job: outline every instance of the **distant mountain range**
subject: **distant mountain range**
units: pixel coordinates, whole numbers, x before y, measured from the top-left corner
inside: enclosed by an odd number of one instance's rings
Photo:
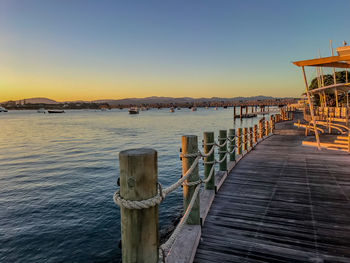
[[[88,101],[76,100],[78,101],[69,101],[59,102],[51,99],[38,97],[39,98],[30,98],[14,101],[17,104],[48,104],[71,103],[107,103],[110,105],[129,105],[133,104],[137,105],[144,104],[156,104],[158,103],[163,104],[167,104],[174,103],[172,104],[183,103],[190,103],[213,102],[225,102],[230,101],[234,102],[243,101],[271,100],[278,99],[270,96],[260,96],[244,97],[222,98],[218,97],[206,98],[200,98],[182,97],[178,98],[168,97],[163,97],[151,96],[153,97],[137,98],[128,98],[116,100],[111,99],[107,99]],[[7,101],[1,103],[7,103]]]

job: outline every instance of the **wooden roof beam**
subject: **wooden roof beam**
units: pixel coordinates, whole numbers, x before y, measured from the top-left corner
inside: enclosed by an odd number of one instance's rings
[[[345,55],[347,56],[336,56],[326,57],[314,59],[298,61],[293,62],[293,64],[300,67],[303,66],[319,66],[321,65],[326,66],[323,64],[336,63],[343,63],[340,61],[350,61],[350,55]]]
[[[328,67],[343,68],[350,68],[350,64],[343,62],[331,62],[333,63],[321,64],[314,65],[312,66],[323,67]]]

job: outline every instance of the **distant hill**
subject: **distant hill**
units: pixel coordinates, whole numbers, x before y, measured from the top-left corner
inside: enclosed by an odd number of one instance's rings
[[[244,101],[273,100],[277,98],[269,96],[260,96],[244,97],[222,98],[218,97],[204,98],[200,98],[182,97],[178,98],[168,97],[163,97],[151,96],[153,97],[137,98],[128,98],[116,100],[111,99],[107,99],[88,101],[77,100],[75,101],[70,101],[58,102],[54,100],[40,97],[36,98],[31,98],[20,100],[14,101],[18,104],[23,104],[25,101],[25,104],[48,104],[71,103],[107,103],[112,106],[119,105],[125,105],[156,104],[170,104],[191,103],[214,102],[235,102]],[[2,103],[7,103],[6,101]]]
[[[36,97],[38,98],[30,98],[19,100],[13,101],[17,104],[56,104],[60,103],[56,101],[51,99],[40,97]],[[7,102],[3,102],[3,103],[7,103],[8,101]]]

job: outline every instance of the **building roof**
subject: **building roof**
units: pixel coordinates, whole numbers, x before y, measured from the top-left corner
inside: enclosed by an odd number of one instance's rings
[[[346,46],[342,47],[338,47],[337,50],[338,55],[337,56],[333,56],[320,58],[305,60],[297,61],[293,62],[293,64],[300,67],[302,66],[306,66],[327,67],[346,68],[350,68],[350,46]]]

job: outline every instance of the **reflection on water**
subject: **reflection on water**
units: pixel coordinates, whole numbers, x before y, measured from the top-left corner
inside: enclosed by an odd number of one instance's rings
[[[119,208],[113,203],[112,196],[117,187],[116,180],[119,175],[118,152],[129,148],[150,147],[158,150],[159,180],[165,187],[178,179],[181,174],[181,163],[178,157],[181,139],[181,135],[190,134],[198,135],[201,142],[203,131],[214,131],[217,136],[219,130],[243,126],[251,126],[257,122],[257,118],[233,122],[232,117],[233,113],[232,109],[213,110],[199,109],[195,112],[185,109],[171,113],[166,109],[144,111],[137,115],[129,115],[127,110],[97,111],[67,111],[64,115],[40,114],[35,111],[11,111],[0,115],[0,262],[61,262],[65,261],[84,262],[120,262],[120,251],[118,247],[120,235]],[[160,222],[162,229],[181,211],[182,197],[181,188],[168,197],[160,207]]]

